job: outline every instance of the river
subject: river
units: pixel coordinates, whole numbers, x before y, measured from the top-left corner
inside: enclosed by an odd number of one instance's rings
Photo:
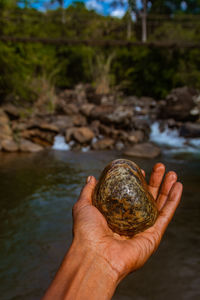
[[[65,253],[71,242],[72,234],[72,220],[71,211],[87,176],[92,174],[98,178],[103,167],[112,159],[119,158],[119,154],[113,151],[103,152],[78,152],[51,150],[47,150],[36,154],[0,154],[0,201],[1,205],[0,216],[0,300],[33,300],[40,299],[53,277]],[[133,159],[139,166],[146,170],[148,178],[151,169],[156,162],[161,161],[166,164],[168,170],[175,170],[184,186],[184,191],[182,201],[167,231],[159,248],[143,268],[136,272],[131,274],[120,283],[113,298],[115,300],[171,300],[175,299],[184,300],[195,300],[200,299],[200,171],[200,161],[198,156],[174,156],[165,154],[155,160]]]

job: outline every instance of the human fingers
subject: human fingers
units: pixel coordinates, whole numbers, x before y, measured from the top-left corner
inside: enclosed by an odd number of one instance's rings
[[[176,182],[171,189],[168,197],[162,209],[160,210],[159,215],[154,225],[154,229],[159,233],[161,234],[161,237],[163,235],[174,214],[177,207],[180,201],[182,193],[183,187],[181,183],[180,182]]]
[[[165,203],[167,199],[169,193],[172,187],[177,180],[177,174],[175,172],[171,171],[167,173],[164,179],[164,181],[162,185],[160,193],[157,200],[157,207],[159,211],[161,210]]]
[[[145,174],[146,175],[144,170],[142,168],[141,170],[142,174],[145,178]]]
[[[154,199],[156,199],[159,191],[160,185],[162,181],[165,171],[165,166],[161,163],[157,163],[153,168],[150,178],[148,188],[149,188],[149,192],[153,195]]]
[[[81,192],[78,200],[75,205],[75,206],[82,207],[87,205],[91,205],[92,203],[92,194],[94,189],[96,185],[96,181],[95,177],[91,176],[89,176],[86,181],[86,185],[84,187]]]

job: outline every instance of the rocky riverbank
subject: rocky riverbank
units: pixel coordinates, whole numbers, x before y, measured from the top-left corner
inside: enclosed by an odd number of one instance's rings
[[[14,152],[18,151],[27,152],[33,152],[42,150],[53,145],[55,136],[59,135],[64,136],[66,142],[72,150],[90,149],[99,150],[116,149],[127,155],[146,157],[149,158],[158,156],[161,150],[156,146],[149,142],[150,126],[152,122],[159,120],[161,128],[167,124],[169,128],[177,128],[181,136],[188,138],[193,137],[195,138],[200,137],[200,93],[192,89],[186,87],[174,89],[164,100],[157,101],[148,97],[125,96],[119,93],[108,95],[101,95],[95,94],[94,90],[91,86],[85,85],[79,85],[73,90],[64,90],[57,95],[54,110],[53,112],[49,113],[41,106],[34,107],[31,111],[8,103],[3,105],[0,109],[0,147],[1,151]]]

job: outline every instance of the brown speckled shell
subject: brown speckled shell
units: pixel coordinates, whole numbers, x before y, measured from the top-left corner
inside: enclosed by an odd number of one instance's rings
[[[103,171],[94,191],[93,198],[93,203],[105,217],[110,228],[115,232],[121,235],[129,236],[130,237],[150,227],[155,223],[158,213],[157,207],[152,195],[148,191],[146,182],[139,167],[131,161],[124,159],[119,159],[111,162]]]

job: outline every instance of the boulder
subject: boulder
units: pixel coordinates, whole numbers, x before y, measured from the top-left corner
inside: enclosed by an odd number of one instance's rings
[[[8,139],[9,140],[4,140],[1,142],[2,150],[6,151],[7,152],[15,152],[19,150],[19,148],[16,142],[12,140]]]
[[[88,143],[94,138],[94,134],[92,130],[87,127],[79,127],[81,128],[76,128],[76,129],[73,134],[74,139],[78,142],[82,144],[84,143]]]
[[[90,116],[93,120],[94,119],[104,122],[106,121],[106,116],[113,113],[113,112],[115,108],[113,105],[103,105],[99,106],[94,106],[94,107],[90,112]]]
[[[3,109],[7,114],[11,120],[19,119],[24,113],[25,115],[25,110],[23,108],[15,107],[17,106],[10,104],[6,104],[8,105],[4,105],[3,108]]]
[[[66,132],[65,139],[66,137],[66,142],[68,142],[72,139],[76,140],[78,143],[83,144],[91,142],[91,141],[94,137],[94,133],[90,128],[86,127],[82,127],[78,128],[77,127],[73,127],[66,130]]]
[[[125,106],[119,105],[120,106],[108,105],[100,105],[102,106],[97,106],[92,109],[90,113],[90,117],[93,119],[97,119],[101,121],[102,123],[107,124],[112,124],[117,126],[121,128],[122,127],[130,127],[130,124],[132,120],[134,113],[133,108],[129,106]]]
[[[120,105],[121,106],[117,106],[113,112],[106,115],[105,117],[105,121],[109,123],[118,124],[121,126],[119,127],[126,125],[124,126],[130,125],[130,122],[134,114],[134,112],[132,108],[128,106],[124,106]]]
[[[59,129],[60,133],[64,133],[67,128],[73,127],[73,120],[72,116],[57,115],[53,117],[52,121],[52,125],[56,126]]]
[[[128,136],[128,142],[133,144],[138,143],[140,143],[144,141],[145,136],[144,131],[138,130],[131,132],[130,133]]]
[[[72,117],[73,125],[76,126],[86,126],[87,124],[87,122],[86,117],[80,114],[77,114]]]
[[[187,122],[187,123],[182,125],[180,128],[180,135],[187,138],[196,138],[200,137],[200,123],[195,123]]]
[[[159,117],[165,119],[173,118],[177,121],[190,121],[197,120],[199,115],[199,113],[194,111],[195,105],[196,107],[195,99],[197,96],[197,92],[193,89],[186,87],[180,87],[182,88],[177,88],[171,91],[171,92],[167,97],[165,102],[161,104],[160,110]]]
[[[35,143],[39,144],[46,147],[53,145],[54,139],[56,133],[51,131],[36,129],[32,129],[28,130],[25,130],[20,133],[20,137],[26,139],[30,140]]]
[[[58,126],[54,125],[56,124],[46,123],[45,122],[41,123],[38,127],[38,128],[43,130],[46,131],[50,131],[50,132],[52,131],[54,133],[59,133],[59,129]]]
[[[94,133],[96,137],[97,136],[99,135],[99,133],[100,121],[98,120],[93,120],[90,125],[90,127]]]
[[[37,152],[43,150],[43,147],[32,142],[28,140],[24,139],[22,139],[19,144],[19,150],[23,152]]]
[[[59,99],[61,100],[57,101],[56,110],[60,113],[62,113],[68,115],[73,115],[78,113],[79,111],[78,107],[75,104],[71,103],[66,103],[63,99]]]
[[[93,108],[94,110],[95,105],[90,103],[85,103],[87,104],[84,104],[81,106],[80,111],[84,116],[89,117],[92,110]]]
[[[159,148],[151,143],[143,143],[141,144],[137,144],[132,147],[128,149],[124,152],[124,155],[137,157],[148,158],[155,158],[161,154],[161,152]]]
[[[9,124],[10,121],[8,117],[5,112],[1,109],[0,110],[0,141],[4,140],[8,140],[8,139],[12,140],[12,131]]]
[[[110,138],[104,138],[100,140],[99,140],[92,145],[92,149],[97,150],[101,150],[112,149],[114,145],[114,140]]]

